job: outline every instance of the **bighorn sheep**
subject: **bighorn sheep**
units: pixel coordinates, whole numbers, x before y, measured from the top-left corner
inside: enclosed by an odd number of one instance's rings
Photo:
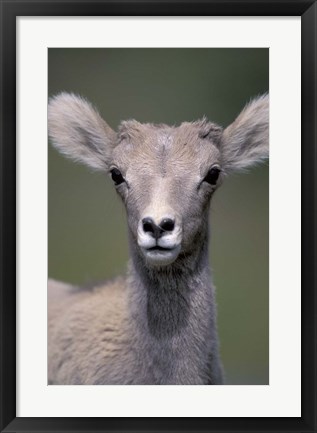
[[[178,126],[142,124],[132,120],[122,122],[117,133],[111,129],[89,102],[73,94],[61,93],[50,100],[48,113],[49,135],[56,148],[64,154],[93,168],[109,173],[127,212],[130,253],[130,259],[127,276],[86,290],[51,280],[49,284],[48,379],[51,384],[223,384],[223,372],[219,354],[214,290],[208,260],[208,223],[210,199],[226,175],[233,171],[246,168],[268,157],[269,113],[268,94],[255,99],[247,105],[232,124],[225,129],[205,119],[193,122],[185,122]]]

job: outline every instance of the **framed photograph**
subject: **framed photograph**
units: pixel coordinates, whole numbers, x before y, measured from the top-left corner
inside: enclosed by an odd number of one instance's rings
[[[1,1],[2,33],[1,160],[1,432],[50,431],[316,431],[316,395],[315,208],[316,84],[316,2],[181,2],[23,2]]]

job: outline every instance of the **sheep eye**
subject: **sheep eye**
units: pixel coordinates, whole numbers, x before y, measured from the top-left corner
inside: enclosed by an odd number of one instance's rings
[[[113,180],[115,185],[119,185],[125,181],[121,173],[117,168],[113,168],[111,171],[111,175],[112,179]]]
[[[219,177],[220,171],[221,171],[220,169],[216,167],[212,167],[208,172],[204,179],[202,180],[212,185],[214,185],[216,184]]]

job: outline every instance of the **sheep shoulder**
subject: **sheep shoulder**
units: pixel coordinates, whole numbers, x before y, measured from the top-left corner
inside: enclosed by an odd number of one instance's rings
[[[119,377],[124,377],[123,367],[133,362],[131,347],[134,337],[129,335],[131,330],[128,321],[126,283],[124,278],[119,278],[112,281],[95,285],[80,288],[53,280],[49,280],[48,289],[48,297],[49,309],[48,314],[49,338],[48,342],[49,350],[48,371],[49,383],[80,384],[116,383]]]

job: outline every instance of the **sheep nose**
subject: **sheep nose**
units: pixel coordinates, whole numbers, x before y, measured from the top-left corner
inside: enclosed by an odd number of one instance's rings
[[[163,218],[159,224],[158,225],[154,222],[152,218],[148,217],[142,219],[143,229],[144,232],[148,233],[157,240],[161,237],[164,233],[173,231],[175,226],[175,222],[173,219],[169,218]]]

